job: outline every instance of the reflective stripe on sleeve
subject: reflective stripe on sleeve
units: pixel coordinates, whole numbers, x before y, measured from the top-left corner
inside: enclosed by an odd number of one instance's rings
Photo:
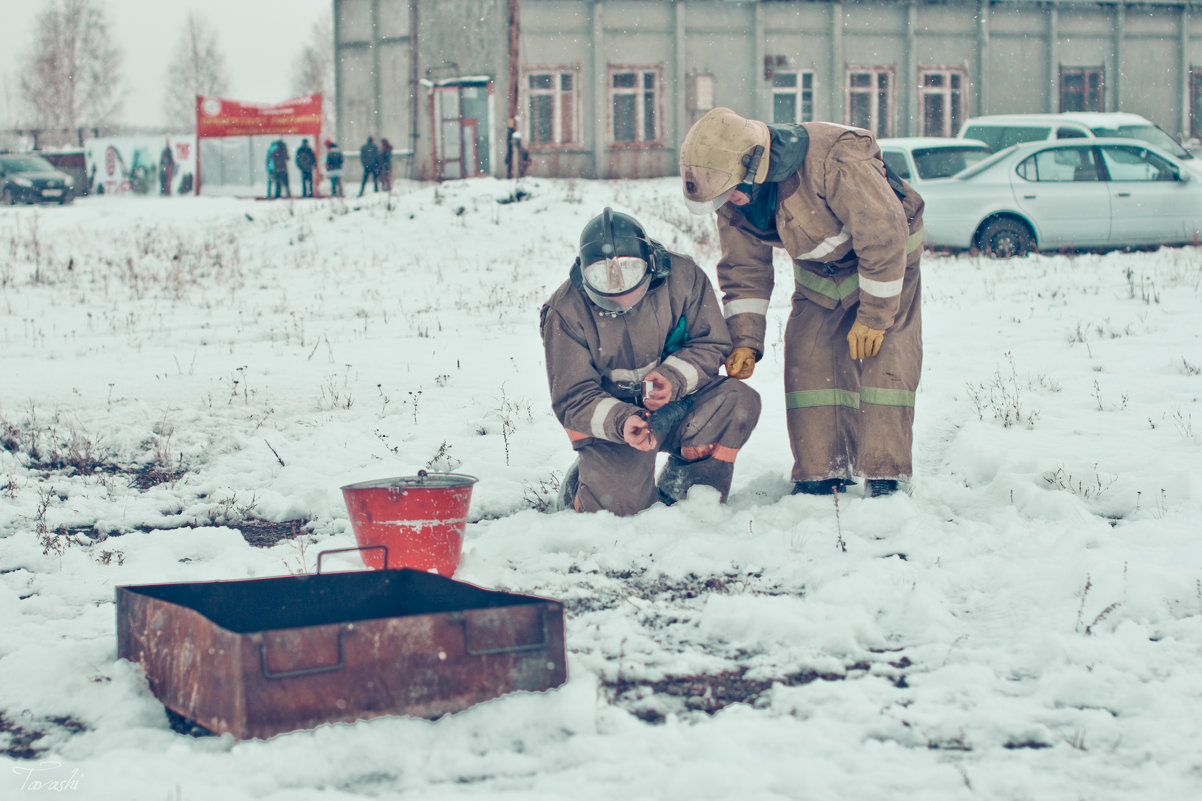
[[[641,383],[644,379],[644,377],[658,366],[659,362],[653,362],[645,366],[631,370],[632,369],[615,369],[609,372],[609,376],[610,380],[619,385],[635,385]]]
[[[890,298],[895,297],[901,293],[903,286],[903,280],[899,279],[891,281],[879,281],[872,279],[861,277],[859,282],[859,286],[861,290],[869,295],[879,298]]]
[[[727,302],[724,305],[724,318],[728,319],[734,315],[746,313],[752,313],[766,316],[769,305],[769,299],[763,299],[751,298],[749,299],[740,299]]]
[[[622,402],[615,398],[607,398],[598,402],[594,409],[589,425],[593,437],[601,439],[607,439],[604,425],[609,413]]]
[[[683,394],[690,394],[698,385],[701,377],[700,373],[694,365],[673,355],[666,358],[663,362],[663,366],[670,367],[678,372],[683,376],[685,383]]]
[[[796,257],[797,260],[820,261],[841,245],[850,240],[850,233],[844,228],[839,233],[824,240],[820,243],[812,250],[804,254],[801,254]]]
[[[921,227],[908,237],[907,242],[906,254],[909,255],[922,246],[924,237],[924,228]]]

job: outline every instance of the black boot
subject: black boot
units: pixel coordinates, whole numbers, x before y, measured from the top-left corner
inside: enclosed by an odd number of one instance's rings
[[[843,492],[846,486],[852,485],[856,482],[847,479],[832,478],[828,479],[799,481],[795,483],[792,494],[822,495],[831,495],[837,492]]]
[[[868,479],[866,483],[868,491],[870,497],[882,497],[891,495],[897,491],[898,487],[898,481],[893,479]]]
[[[732,481],[734,464],[710,458],[689,462],[674,455],[670,455],[657,480],[657,490],[662,501],[668,505],[685,498],[689,489],[697,484],[713,487],[719,491],[721,502],[726,503]]]
[[[557,510],[575,510],[575,499],[579,484],[579,459],[577,459],[567,471],[560,483],[559,490]]]

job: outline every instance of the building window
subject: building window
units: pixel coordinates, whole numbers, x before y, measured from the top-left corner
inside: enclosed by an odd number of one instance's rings
[[[932,68],[919,68],[919,96],[921,108],[921,135],[950,137],[955,136],[961,126],[964,116],[964,98],[967,81],[966,71],[961,68]]]
[[[686,109],[692,114],[699,116],[715,107],[714,78],[711,74],[692,73],[686,77]]]
[[[1190,135],[1195,138],[1202,138],[1202,68],[1193,68],[1190,72]]]
[[[894,98],[894,69],[886,67],[849,67],[847,75],[847,117],[845,121],[850,125],[867,129],[879,138],[893,136]]]
[[[1060,76],[1060,112],[1081,111],[1104,112],[1103,81],[1103,68],[1077,68],[1061,67]]]
[[[806,71],[787,70],[785,71],[773,71],[771,76],[773,119],[773,123],[799,123],[814,120],[814,77],[812,72]]]
[[[526,144],[534,148],[571,145],[576,146],[581,144],[579,113],[579,67],[550,67],[546,68],[527,68],[524,79],[526,118]]]
[[[612,144],[659,144],[662,139],[661,105],[662,85],[662,67],[611,67],[609,85],[611,121],[610,140]]]

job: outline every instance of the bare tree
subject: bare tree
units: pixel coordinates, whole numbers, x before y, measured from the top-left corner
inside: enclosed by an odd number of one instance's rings
[[[121,52],[112,44],[106,12],[92,0],[52,0],[37,18],[37,32],[31,50],[24,59],[20,90],[27,119],[41,129],[76,129],[80,127],[104,125],[115,121],[123,100],[120,84]]]
[[[228,91],[229,79],[224,54],[218,46],[215,32],[205,19],[195,13],[189,13],[167,72],[168,82],[164,97],[163,108],[167,122],[176,130],[196,131],[196,96],[222,96]]]
[[[336,107],[334,69],[333,24],[332,10],[326,10],[313,25],[309,43],[303,48],[294,61],[292,87],[296,96],[318,93],[323,94],[323,131],[330,135],[334,133],[336,120]]]

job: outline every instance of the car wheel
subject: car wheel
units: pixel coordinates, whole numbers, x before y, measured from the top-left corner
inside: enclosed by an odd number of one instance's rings
[[[2,201],[3,205],[8,205],[10,206],[15,204],[15,200],[12,193],[11,189],[5,186],[2,196]]]
[[[1003,259],[1024,256],[1035,250],[1035,240],[1032,231],[1024,222],[1011,218],[995,218],[982,229],[978,239],[978,249],[991,257]]]

